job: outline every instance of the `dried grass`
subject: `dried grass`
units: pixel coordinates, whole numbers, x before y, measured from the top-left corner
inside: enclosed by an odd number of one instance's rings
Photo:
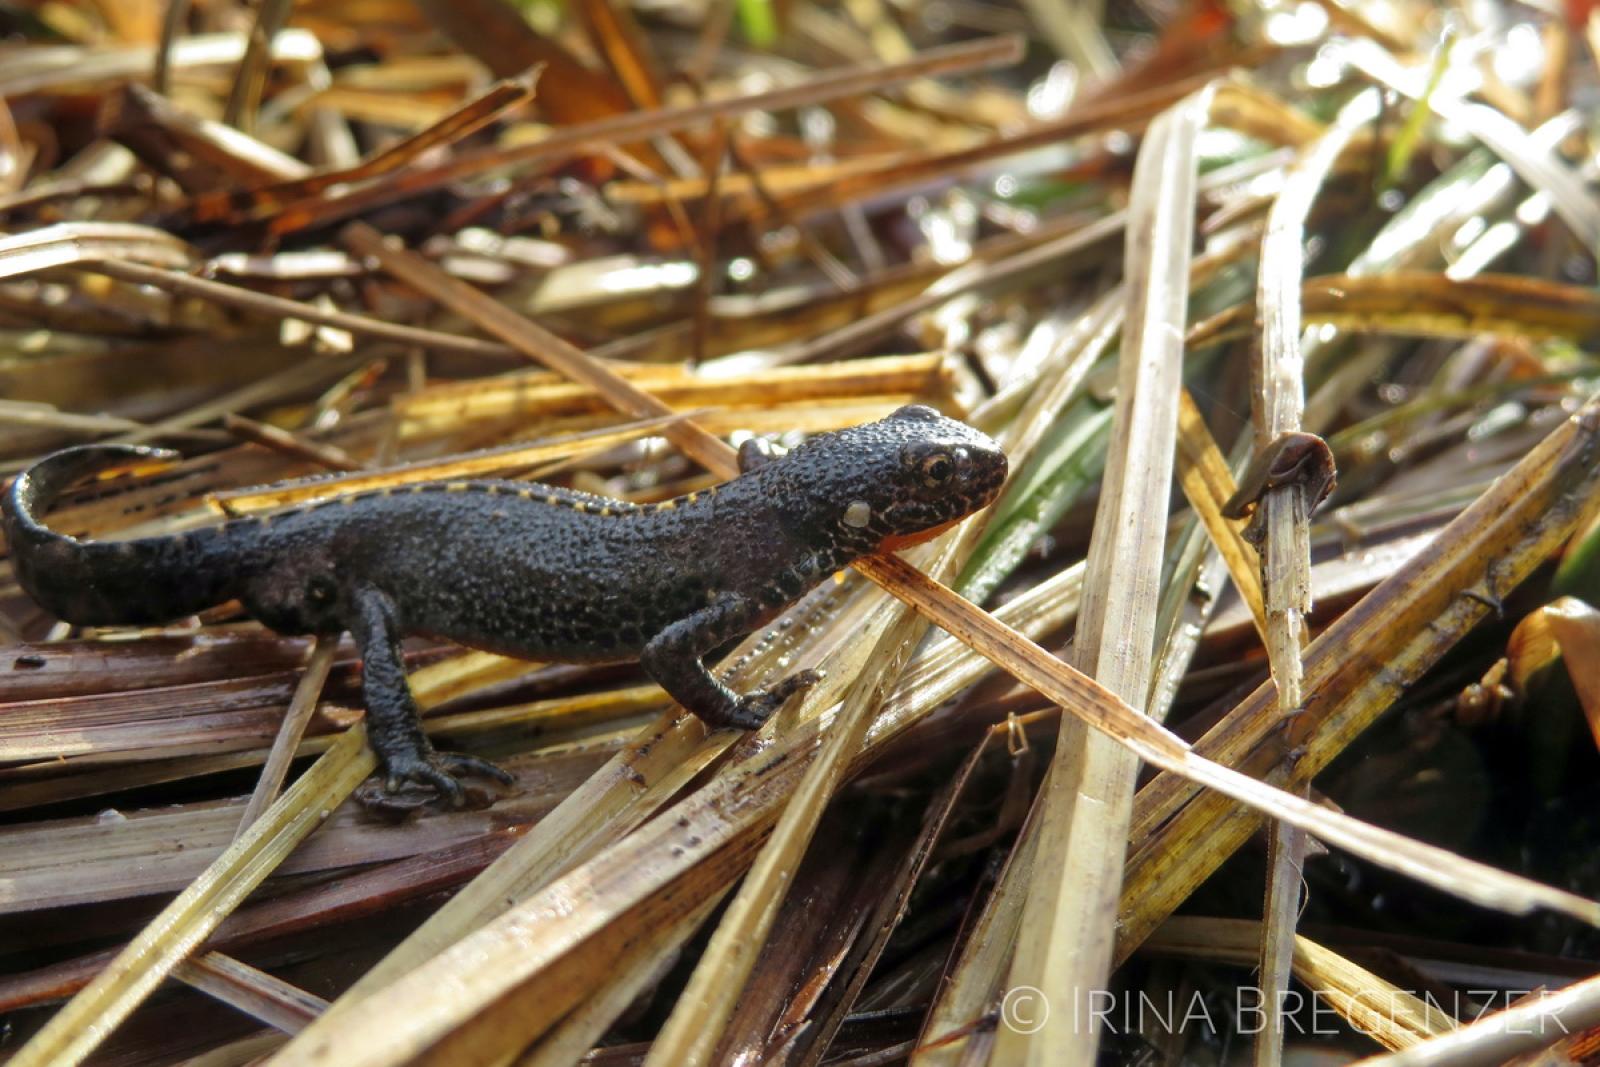
[[[966,418],[1005,444],[1015,473],[996,505],[923,551],[864,561],[727,655],[734,685],[819,663],[827,681],[752,736],[708,731],[635,672],[529,664],[418,640],[408,646],[430,733],[505,763],[519,784],[492,806],[379,825],[346,798],[370,769],[350,644],[272,636],[229,605],[152,630],[66,631],[0,578],[0,998],[8,1063],[368,1064],[1083,1063],[1144,1053],[1198,1062],[1237,1036],[1267,1065],[1314,1044],[1406,1063],[1470,1064],[1526,1054],[1582,1056],[1595,1009],[1600,887],[1587,865],[1596,747],[1591,590],[1600,499],[1595,146],[1580,107],[1595,90],[1599,30],[1520,7],[1462,9],[1447,35],[1432,4],[1195,7],[1161,16],[1035,0],[1025,5],[545,5],[486,0],[222,3],[87,0],[0,10],[0,465],[85,440],[161,441],[189,458],[76,492],[50,521],[103,537],[158,534],[360,489],[451,477],[528,477],[652,501],[732,476],[737,437],[850,426],[917,399]],[[1259,546],[1222,513],[1253,452],[1301,428],[1325,436],[1340,462],[1340,495],[1314,516],[1293,486],[1267,488]],[[1230,1028],[1094,1019],[1093,1004],[1200,992],[1233,1010]],[[1334,1030],[1308,1037],[1289,1013],[1243,1031],[1242,997],[1304,993]],[[1458,997],[1467,982],[1504,994],[1532,974],[1550,994],[1474,1022]],[[1271,819],[1264,888],[1254,835]]]

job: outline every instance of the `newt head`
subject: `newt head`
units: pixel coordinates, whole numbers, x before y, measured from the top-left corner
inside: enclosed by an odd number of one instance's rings
[[[908,405],[879,421],[812,438],[775,465],[784,484],[778,491],[786,498],[803,497],[805,516],[793,515],[817,537],[861,554],[897,550],[929,539],[995,500],[1009,470],[1006,456],[991,438],[926,406]]]

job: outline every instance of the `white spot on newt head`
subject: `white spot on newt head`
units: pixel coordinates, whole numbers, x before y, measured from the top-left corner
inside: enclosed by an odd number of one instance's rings
[[[872,516],[871,507],[866,500],[855,500],[848,505],[843,516],[843,522],[847,525],[858,529],[866,527],[870,523]]]

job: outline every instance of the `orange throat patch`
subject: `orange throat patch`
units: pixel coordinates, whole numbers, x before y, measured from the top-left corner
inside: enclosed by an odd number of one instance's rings
[[[917,533],[906,535],[892,535],[884,539],[877,548],[880,553],[892,553],[930,540],[961,522],[964,516]]]

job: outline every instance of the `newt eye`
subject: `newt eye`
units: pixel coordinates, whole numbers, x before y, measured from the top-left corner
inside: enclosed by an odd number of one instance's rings
[[[955,464],[949,455],[941,452],[929,456],[921,462],[921,472],[925,485],[931,488],[936,488],[948,482],[955,473]]]

